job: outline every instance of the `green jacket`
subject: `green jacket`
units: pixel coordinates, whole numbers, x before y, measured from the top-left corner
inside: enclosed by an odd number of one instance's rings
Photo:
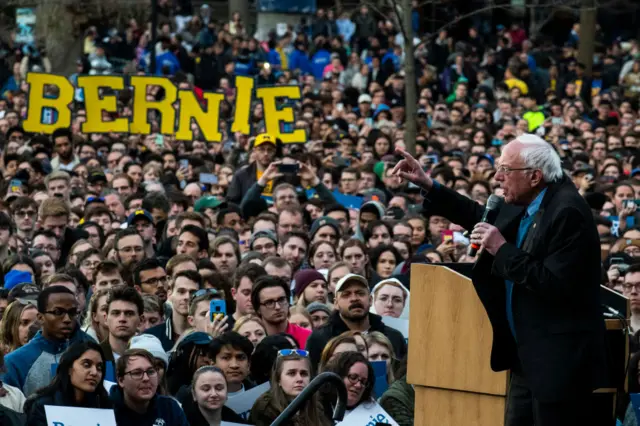
[[[382,396],[379,403],[388,414],[401,426],[414,426],[415,391],[412,386],[407,383],[405,376],[393,382],[389,388]]]

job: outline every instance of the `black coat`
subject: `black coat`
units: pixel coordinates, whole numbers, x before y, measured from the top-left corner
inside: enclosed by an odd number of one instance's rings
[[[323,349],[330,339],[350,330],[340,316],[338,311],[334,311],[330,317],[329,322],[321,328],[314,330],[307,340],[306,349],[313,364],[316,368],[320,361]],[[397,359],[403,359],[407,353],[407,348],[404,336],[396,329],[386,326],[382,321],[382,317],[373,313],[369,313],[370,331],[378,331],[385,335],[391,342]]]
[[[560,182],[549,186],[521,249],[515,245],[519,224],[526,207],[505,204],[499,212],[495,224],[507,241],[494,256],[483,251],[474,267],[472,275],[473,284],[487,312],[493,328],[494,337],[490,364],[494,371],[521,368],[535,398],[543,402],[561,401],[571,395],[589,392],[605,385],[606,369],[604,338],[605,330],[599,295],[601,270],[599,238],[590,208],[579,194],[569,178],[565,176]],[[429,192],[424,205],[428,213],[441,215],[469,230],[481,219],[483,208],[469,199],[440,185]],[[506,287],[504,283],[507,279],[513,281],[512,308],[517,342],[510,331],[506,313]]]
[[[255,162],[243,167],[236,172],[229,186],[226,199],[230,202],[237,204],[241,202],[243,197],[248,191],[253,184],[257,182],[257,166]]]

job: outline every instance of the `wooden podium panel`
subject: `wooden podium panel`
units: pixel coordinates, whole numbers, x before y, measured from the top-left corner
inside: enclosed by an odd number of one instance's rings
[[[488,395],[415,386],[415,425],[434,426],[499,426],[504,424],[505,398],[501,396]]]
[[[463,391],[478,394],[501,396],[504,400],[507,386],[507,372],[493,372],[490,367],[490,359],[493,331],[485,310],[477,295],[470,279],[446,267],[431,265],[411,265],[411,287],[408,372],[408,382],[415,385],[453,391]],[[449,403],[469,402],[468,397],[452,398]],[[436,390],[430,390],[430,395],[436,395]],[[495,425],[501,424],[502,419],[500,423],[483,423]],[[427,425],[430,423],[415,423]]]

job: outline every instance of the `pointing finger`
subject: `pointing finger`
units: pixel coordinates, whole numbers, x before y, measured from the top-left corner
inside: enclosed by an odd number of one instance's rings
[[[411,154],[404,150],[397,148],[395,152],[403,156],[407,163],[413,164],[417,164],[417,161]]]
[[[397,174],[402,168],[406,163],[406,160],[401,160],[401,161],[397,163],[395,167],[393,168],[392,173],[393,174]]]

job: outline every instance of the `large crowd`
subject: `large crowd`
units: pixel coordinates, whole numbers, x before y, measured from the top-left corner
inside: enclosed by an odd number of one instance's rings
[[[480,16],[454,39],[446,29],[426,36],[416,7],[412,24],[416,35],[416,82],[405,81],[403,39],[398,24],[363,7],[337,18],[332,10],[318,10],[315,17],[259,40],[249,35],[238,13],[230,22],[218,22],[207,5],[193,11],[189,1],[159,1],[158,39],[152,45],[149,27],[132,19],[125,28],[88,28],[72,84],[83,74],[163,75],[185,90],[224,92],[227,99],[220,108],[222,143],[210,143],[195,129],[194,140],[178,140],[171,134],[83,134],[86,107],[81,89],[75,93],[71,128],[58,128],[52,135],[30,134],[20,127],[28,112],[26,73],[51,71],[50,60],[35,46],[19,46],[9,40],[0,63],[0,195],[0,369],[0,424],[46,426],[45,405],[114,409],[117,425],[219,425],[221,421],[268,426],[320,371],[340,375],[348,391],[347,415],[361,406],[378,403],[400,426],[413,425],[414,391],[406,376],[407,335],[400,325],[408,322],[412,264],[470,262],[466,230],[442,217],[424,215],[421,190],[392,173],[407,145],[405,85],[414,87],[418,96],[416,158],[435,180],[483,205],[491,194],[502,195],[495,173],[507,173],[498,162],[502,147],[521,134],[536,133],[557,149],[565,170],[592,209],[601,239],[604,284],[631,298],[631,350],[640,348],[635,332],[640,329],[640,158],[637,154],[640,143],[640,47],[637,41],[616,39],[596,50],[591,74],[576,58],[581,35],[577,22],[559,47],[543,37],[533,41],[517,20],[491,27]],[[300,85],[303,99],[287,104],[295,109],[293,128],[306,130],[307,143],[285,144],[266,132],[262,104],[251,105],[252,135],[231,132],[235,75],[255,77],[256,85]],[[308,400],[291,424],[303,426],[330,425],[338,394],[328,386]],[[119,117],[131,116],[131,91],[117,92]],[[630,359],[629,393],[638,392],[639,353]],[[386,362],[386,388],[376,393],[374,363]],[[250,410],[232,401],[264,385]],[[636,425],[632,405],[617,410],[620,423]],[[160,126],[153,113],[149,120],[154,133]],[[151,50],[155,50],[155,69],[150,69]]]

